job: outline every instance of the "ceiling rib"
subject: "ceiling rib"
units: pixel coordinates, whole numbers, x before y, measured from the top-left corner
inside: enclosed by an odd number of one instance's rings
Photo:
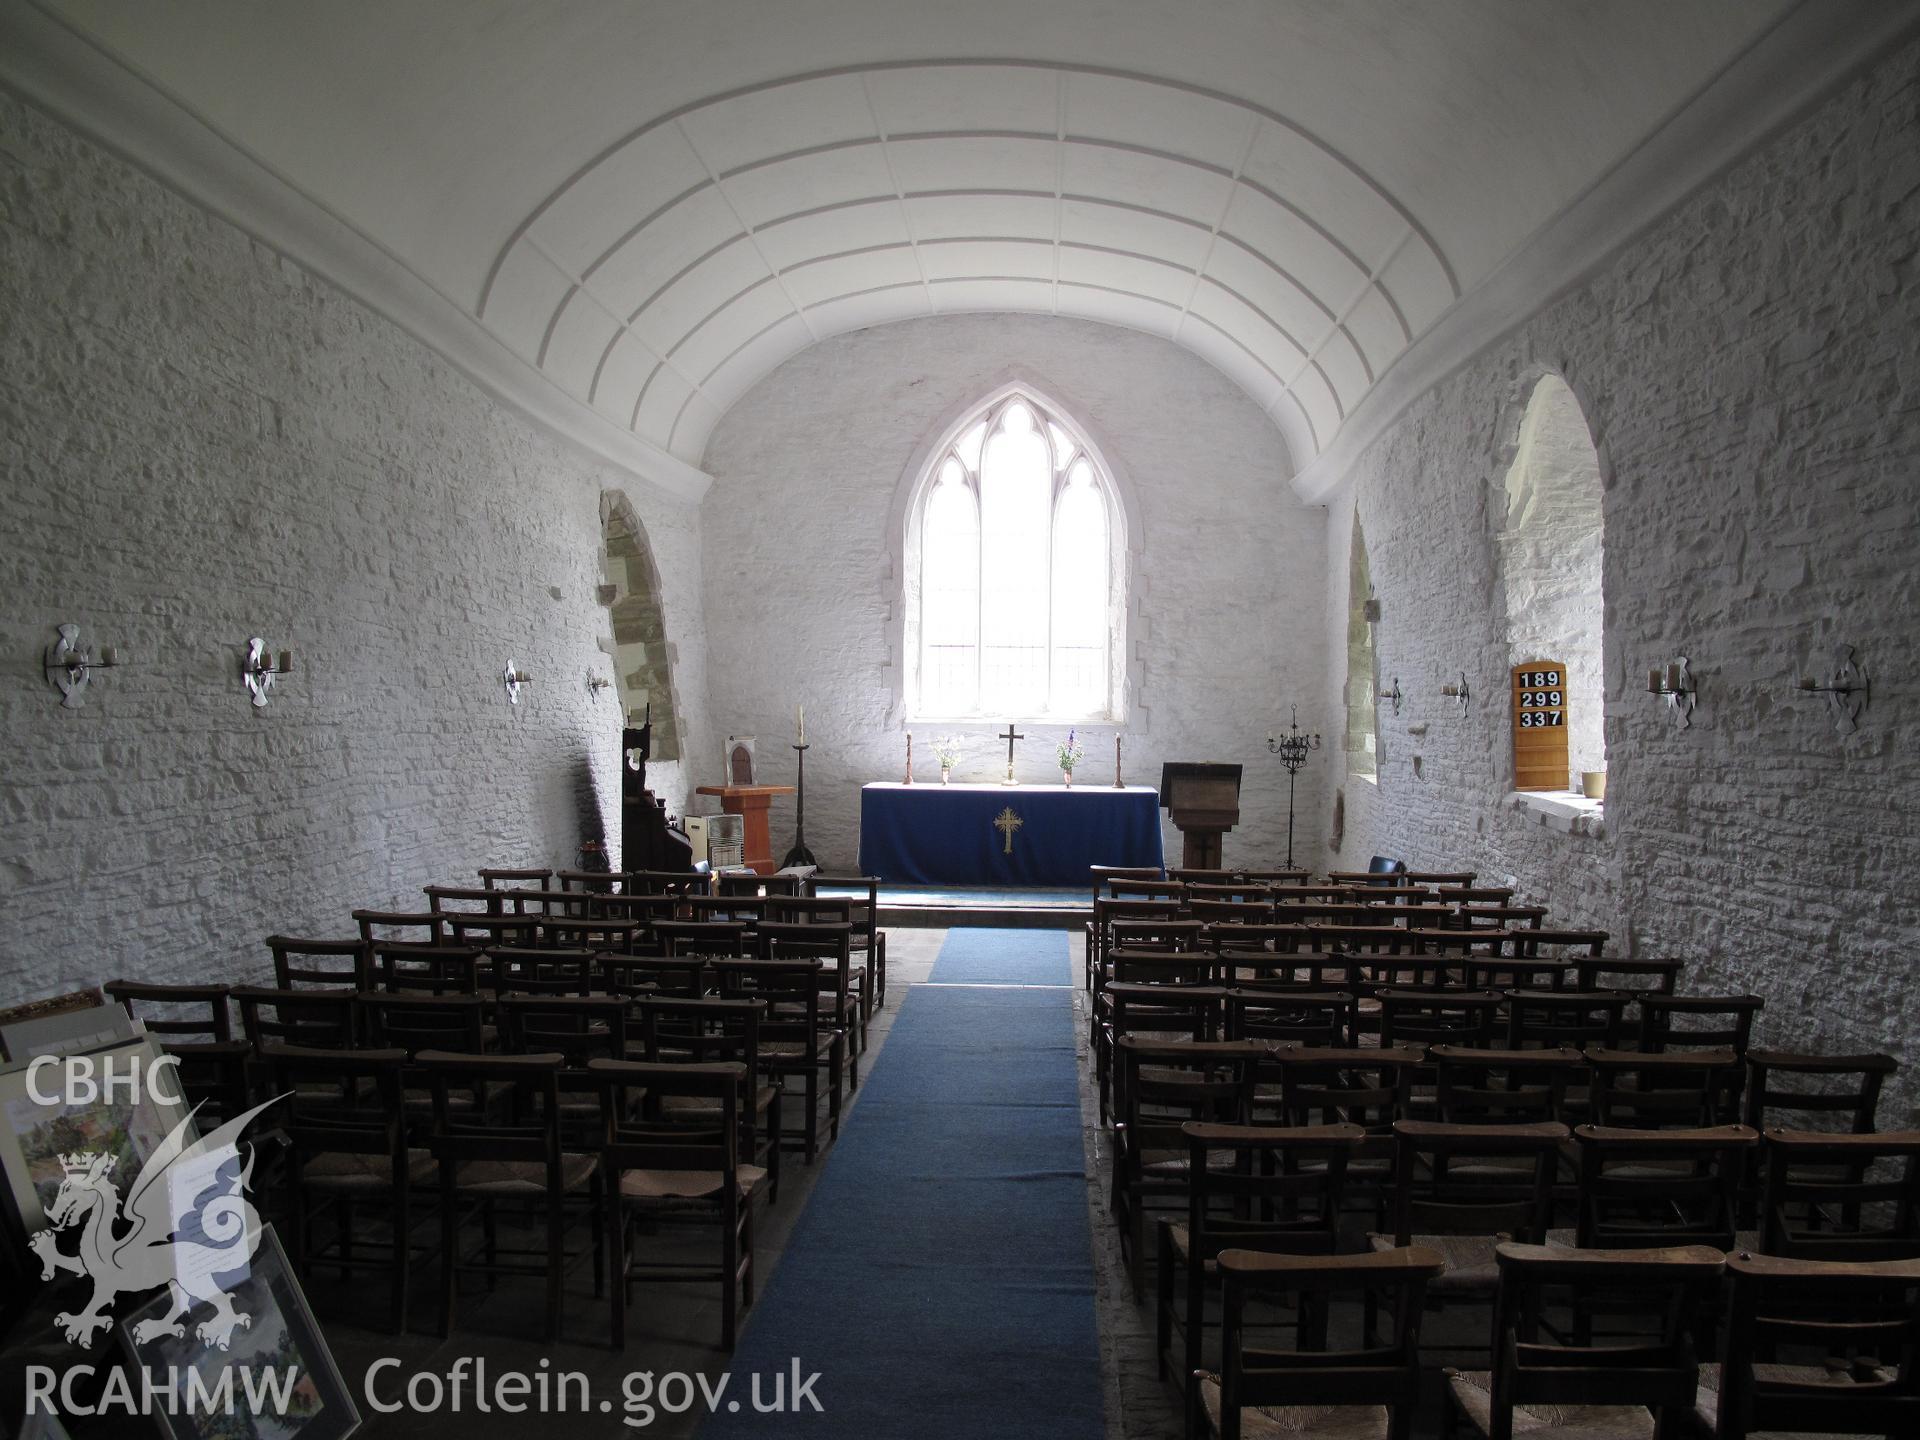
[[[862,97],[880,142],[881,157],[898,205],[902,226],[912,253],[929,314],[933,313],[934,301],[923,258],[919,251],[911,215],[893,158],[887,143],[888,133],[872,96],[868,77],[864,74],[859,77]]]

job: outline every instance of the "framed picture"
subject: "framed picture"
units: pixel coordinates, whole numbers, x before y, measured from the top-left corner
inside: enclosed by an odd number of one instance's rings
[[[723,783],[729,785],[753,785],[757,783],[755,776],[755,736],[730,736],[727,742],[726,758]]]
[[[10,1199],[24,1233],[31,1236],[47,1226],[46,1214],[66,1178],[60,1157],[74,1152],[108,1152],[115,1156],[112,1175],[124,1195],[149,1156],[188,1112],[171,1074],[156,1088],[148,1082],[160,1053],[151,1039],[144,1036],[65,1061],[64,1069],[84,1059],[94,1079],[92,1093],[96,1098],[104,1087],[97,1083],[104,1074],[113,1076],[112,1099],[37,1100],[27,1067],[0,1075],[0,1164]],[[42,1094],[60,1094],[63,1088],[60,1069],[49,1076],[42,1073],[37,1084]]]
[[[196,1328],[214,1313],[204,1305],[175,1317],[182,1334],[155,1333],[173,1305],[165,1289],[122,1321],[119,1332],[136,1368],[145,1372],[156,1396],[174,1395],[174,1405],[157,1403],[155,1416],[169,1440],[343,1440],[359,1428],[362,1417],[313,1316],[272,1225],[266,1225],[250,1265],[214,1278],[226,1289],[233,1313],[248,1317],[248,1324],[232,1328],[226,1351],[199,1339]],[[195,1390],[199,1395],[232,1395],[232,1411],[217,1405],[212,1414],[187,1403]],[[198,1385],[189,1391],[189,1373],[198,1372]]]
[[[110,1046],[136,1037],[142,1031],[123,1006],[106,1002],[101,990],[80,991],[0,1012],[0,1065],[0,1070],[20,1070],[41,1054],[66,1054]]]

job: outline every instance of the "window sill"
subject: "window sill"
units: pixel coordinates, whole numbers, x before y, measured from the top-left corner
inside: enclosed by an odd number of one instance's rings
[[[1029,725],[1050,727],[1086,725],[1095,726],[1123,726],[1124,722],[1107,714],[1026,716],[988,715],[983,714],[965,715],[913,714],[906,717],[905,725],[918,728],[944,726],[961,727],[1004,726],[1010,723],[1016,727]]]
[[[1513,791],[1507,796],[1508,808],[1518,813],[1533,815],[1541,826],[1562,833],[1600,838],[1604,836],[1604,803],[1573,792],[1527,792]]]

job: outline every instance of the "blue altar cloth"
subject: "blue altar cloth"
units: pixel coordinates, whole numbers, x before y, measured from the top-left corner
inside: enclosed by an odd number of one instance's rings
[[[898,884],[1034,887],[1088,887],[1090,865],[1161,867],[1163,858],[1157,790],[1147,787],[1028,785],[903,784],[888,782],[867,784],[862,791],[859,862],[862,872]],[[996,820],[1009,807],[1021,823],[1012,832],[1011,854]]]

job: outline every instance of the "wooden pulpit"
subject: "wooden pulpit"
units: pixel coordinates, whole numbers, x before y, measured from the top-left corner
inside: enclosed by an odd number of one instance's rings
[[[1168,810],[1172,821],[1183,832],[1183,867],[1197,869],[1221,869],[1222,835],[1238,823],[1242,767],[1237,764],[1180,762],[1164,764],[1159,793],[1162,807]]]
[[[719,796],[724,813],[743,816],[744,864],[762,875],[772,874],[778,867],[771,854],[768,812],[774,796],[794,794],[794,787],[767,785],[737,785],[697,786],[696,794]]]

